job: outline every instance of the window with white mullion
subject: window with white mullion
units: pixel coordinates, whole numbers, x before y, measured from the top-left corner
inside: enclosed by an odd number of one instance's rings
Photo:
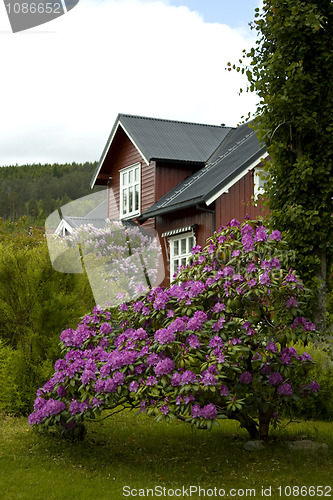
[[[124,218],[129,217],[140,214],[140,198],[141,176],[141,165],[142,164],[138,163],[120,171],[120,216]]]
[[[174,280],[173,279],[173,275],[177,273],[180,266],[186,266],[188,263],[192,255],[191,250],[195,245],[195,238],[192,232],[186,233],[169,238],[170,254],[170,281]]]

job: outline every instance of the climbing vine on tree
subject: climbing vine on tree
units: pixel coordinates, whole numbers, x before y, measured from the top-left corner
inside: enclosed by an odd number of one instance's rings
[[[332,254],[333,134],[333,4],[331,0],[264,0],[262,12],[256,9],[255,20],[251,27],[258,32],[257,45],[246,54],[251,60],[250,66],[241,70],[246,73],[249,83],[249,90],[257,93],[259,100],[254,125],[260,139],[266,143],[271,161],[267,164],[270,180],[267,189],[272,225],[285,233],[289,244],[297,252],[297,268],[305,280],[317,291],[313,306],[313,318],[319,330],[325,331],[326,297],[326,278],[332,263]]]

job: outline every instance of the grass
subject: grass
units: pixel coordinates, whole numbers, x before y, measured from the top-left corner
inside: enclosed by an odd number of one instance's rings
[[[238,428],[236,423],[223,421],[220,428],[215,428],[210,432],[197,430],[181,423],[156,423],[144,415],[137,417],[128,413],[112,417],[99,423],[89,423],[86,439],[80,442],[66,441],[51,435],[45,436],[30,431],[25,418],[0,417],[0,500],[83,500],[87,499],[114,500],[129,498],[148,498],[171,498],[172,490],[168,497],[167,490],[188,488],[192,485],[206,490],[206,497],[202,489],[200,496],[192,491],[191,499],[205,498],[214,492],[207,490],[217,488],[217,499],[219,489],[224,489],[226,497],[231,489],[242,490],[232,498],[253,498],[255,489],[255,498],[263,498],[262,488],[272,487],[271,499],[287,498],[288,490],[280,495],[278,486],[332,486],[333,454],[333,423],[311,422],[292,424],[276,434],[274,439],[261,451],[248,452],[243,449],[244,442],[248,440],[247,434]],[[286,440],[305,437],[329,444],[329,452],[306,453],[288,450]],[[178,498],[186,498],[186,493],[177,491]],[[138,491],[155,488],[154,492]],[[163,487],[167,492],[163,497]],[[123,495],[131,491],[132,495]]]

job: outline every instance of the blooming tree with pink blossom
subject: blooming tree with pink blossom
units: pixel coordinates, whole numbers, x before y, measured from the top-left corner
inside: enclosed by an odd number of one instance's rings
[[[77,328],[63,331],[60,338],[64,357],[56,362],[54,375],[38,392],[33,412],[28,419],[31,425],[46,428],[57,426],[67,431],[86,419],[98,417],[103,411],[118,412],[126,408],[136,409],[160,420],[178,419],[201,428],[210,428],[226,418],[237,420],[249,433],[252,438],[267,438],[270,426],[278,424],[280,412],[296,398],[315,395],[321,390],[316,381],[307,380],[306,374],[313,361],[307,353],[297,354],[291,343],[300,340],[305,343],[316,335],[314,324],[306,319],[302,312],[302,305],[307,293],[300,279],[288,264],[288,253],[279,231],[268,232],[260,221],[247,221],[241,224],[235,219],[212,236],[204,248],[197,246],[192,249],[193,259],[186,267],[180,268],[169,288],[155,287],[140,297],[109,310],[96,305],[91,314],[84,317]],[[302,385],[296,384],[295,380],[303,380]]]

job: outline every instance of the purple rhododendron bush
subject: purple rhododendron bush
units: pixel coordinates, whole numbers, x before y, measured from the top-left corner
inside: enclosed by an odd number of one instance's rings
[[[279,415],[296,398],[314,396],[320,389],[316,381],[306,381],[306,373],[313,361],[307,353],[297,354],[291,342],[313,340],[316,326],[304,317],[301,308],[307,292],[293,270],[284,266],[288,253],[278,231],[269,232],[259,221],[247,221],[242,224],[234,220],[214,234],[202,250],[198,245],[192,249],[193,260],[186,268],[181,268],[169,288],[156,287],[143,296],[112,310],[95,307],[91,314],[85,316],[75,330],[69,329],[61,333],[63,357],[56,362],[54,376],[38,391],[33,412],[28,419],[31,425],[46,428],[57,426],[65,430],[71,429],[88,418],[94,418],[106,410],[136,409],[162,420],[178,419],[209,430],[220,419],[235,419],[247,430],[252,438],[267,438],[270,425],[279,423]],[[303,381],[301,386],[296,384],[295,379]]]

